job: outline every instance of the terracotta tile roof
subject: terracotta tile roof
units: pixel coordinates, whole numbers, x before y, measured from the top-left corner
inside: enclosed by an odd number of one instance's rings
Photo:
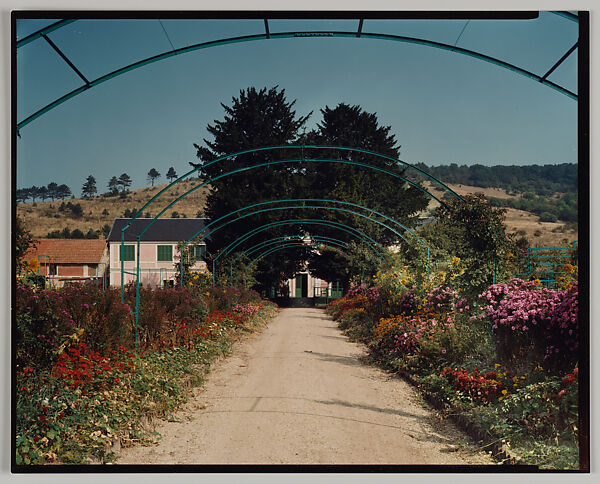
[[[106,243],[106,239],[35,239],[37,246],[36,248],[27,252],[25,256],[25,260],[36,258],[40,255],[49,255],[51,263],[91,263],[95,264],[100,262]]]

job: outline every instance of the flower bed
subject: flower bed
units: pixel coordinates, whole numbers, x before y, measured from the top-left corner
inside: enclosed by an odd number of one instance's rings
[[[467,416],[497,440],[505,442],[526,463],[549,467],[578,468],[578,370],[577,366],[578,316],[578,289],[576,281],[566,282],[560,290],[543,289],[537,281],[514,280],[491,286],[473,301],[461,296],[462,278],[469,274],[460,268],[460,260],[453,258],[446,271],[410,273],[406,267],[378,273],[374,278],[375,288],[355,287],[343,298],[332,302],[326,310],[351,337],[366,344],[374,361],[386,368],[406,372],[425,389],[446,405],[448,412]],[[374,312],[374,302],[366,296],[377,293],[378,308]]]
[[[79,286],[50,291],[35,291],[25,286],[17,288],[16,443],[16,464],[21,465],[53,463],[81,463],[111,461],[113,445],[154,442],[159,436],[152,431],[147,419],[158,416],[168,418],[185,401],[189,386],[199,384],[211,361],[224,353],[240,331],[251,331],[274,314],[275,306],[249,291],[216,288],[201,294],[179,289],[153,290],[142,288],[139,324],[139,340],[136,347],[134,324],[127,304],[121,304],[119,291],[114,289],[103,291],[91,286]]]

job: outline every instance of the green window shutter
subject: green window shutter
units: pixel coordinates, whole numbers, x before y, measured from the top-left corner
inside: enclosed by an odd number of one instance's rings
[[[123,255],[123,246],[120,246],[119,248],[121,260],[126,261],[134,261],[135,259],[135,246],[131,245],[125,245],[124,248],[124,258]]]
[[[161,245],[157,246],[157,261],[172,261],[172,246],[170,245]]]

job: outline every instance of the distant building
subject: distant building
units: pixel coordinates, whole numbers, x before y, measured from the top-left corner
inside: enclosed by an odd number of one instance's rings
[[[100,281],[103,276],[108,264],[108,253],[105,239],[35,239],[36,247],[29,249],[25,255],[26,260],[36,259],[41,263],[37,273],[43,276],[47,276],[51,287],[61,287],[69,283],[78,283],[92,281]]]
[[[140,283],[145,286],[158,287],[173,285],[176,273],[175,262],[179,260],[177,245],[179,241],[186,241],[203,229],[207,219],[201,218],[180,218],[176,219],[157,219],[149,229],[142,236],[140,242]],[[107,240],[110,261],[109,276],[110,286],[121,286],[121,230],[132,220],[129,218],[117,218],[114,222]],[[125,272],[123,276],[125,284],[135,281],[135,274],[137,263],[136,254],[137,234],[141,233],[148,225],[152,219],[138,218],[132,224],[125,232],[125,241],[123,267]],[[194,244],[195,265],[190,270],[195,271],[206,271],[206,264],[204,260],[206,253],[206,244]]]

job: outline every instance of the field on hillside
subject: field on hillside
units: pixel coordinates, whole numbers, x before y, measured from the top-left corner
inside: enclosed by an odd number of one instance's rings
[[[123,217],[126,210],[139,209],[163,188],[166,184],[129,191],[126,198],[98,196],[89,198],[65,200],[65,203],[81,204],[83,215],[75,218],[69,211],[59,211],[61,200],[21,204],[17,205],[17,213],[35,237],[44,237],[50,232],[68,227],[71,231],[78,229],[85,233],[90,229],[99,231],[105,225],[111,226],[115,218]],[[540,222],[538,216],[526,211],[508,208],[506,222],[509,232],[514,232],[527,237],[532,247],[547,247],[570,246],[578,236],[577,231],[566,227],[565,222]],[[194,217],[203,214],[208,187],[204,187],[192,193],[167,211],[162,217],[171,217],[174,212],[178,212],[179,216]],[[198,185],[198,179],[181,182],[170,190],[166,192],[145,211],[144,215],[153,217],[163,208],[186,191]],[[486,197],[507,198],[519,198],[521,195],[509,195],[505,190],[496,188],[484,188],[465,185],[448,185],[460,195],[471,193],[483,193]],[[438,202],[432,201],[428,208],[433,209]],[[443,192],[434,188],[434,192],[440,197]]]
[[[541,222],[537,216],[529,212],[512,208],[507,208],[506,218],[505,222],[509,233],[515,233],[526,236],[530,243],[530,247],[561,247],[572,246],[574,241],[578,239],[578,234],[577,230],[569,229],[564,221],[550,222]],[[486,198],[492,197],[505,199],[514,198],[520,198],[520,194],[514,195],[510,195],[504,189],[494,188],[485,188],[466,185],[454,184],[448,184],[448,187],[460,195],[464,195],[472,193],[483,193]],[[434,186],[433,191],[438,197],[442,195],[443,191]],[[431,209],[440,204],[432,200],[427,209]],[[431,184],[425,183],[431,191]]]
[[[125,210],[138,210],[163,188],[168,185],[164,184],[130,191],[124,199],[119,196],[107,197],[102,195],[88,198],[64,200],[65,203],[81,204],[83,216],[79,217],[72,216],[68,210],[60,211],[61,200],[19,204],[17,208],[17,215],[24,220],[25,225],[35,237],[45,237],[49,232],[67,227],[72,231],[78,229],[85,233],[90,229],[99,230],[106,224],[112,226],[114,219],[124,216]],[[161,216],[169,218],[176,211],[181,216],[191,218],[204,211],[205,204],[208,187],[204,187],[195,191],[168,210]],[[183,181],[160,196],[143,214],[153,217],[167,205],[188,190],[198,185],[198,179]]]

